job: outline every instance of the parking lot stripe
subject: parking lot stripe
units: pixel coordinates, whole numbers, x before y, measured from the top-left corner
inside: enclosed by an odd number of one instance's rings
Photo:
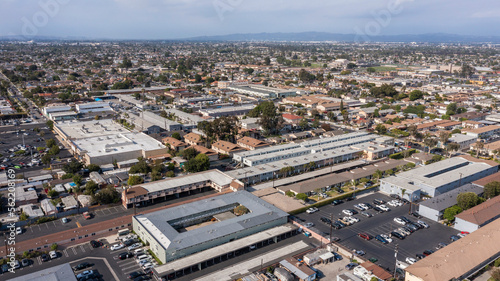
[[[39,256],[38,255],[37,260],[40,266],[42,264],[41,257]]]
[[[78,228],[81,228],[82,227],[80,223],[77,221],[76,224]]]
[[[77,253],[75,247],[70,248],[72,249],[75,255],[77,255]]]
[[[82,245],[80,245],[80,247],[82,250],[82,252],[86,252],[84,246]]]
[[[63,251],[65,256],[68,257],[70,256],[68,254],[65,248]]]
[[[134,269],[125,271],[124,269],[123,274],[126,275],[127,275],[132,272],[136,271],[143,272],[141,268],[137,268],[139,269]]]
[[[125,270],[132,268],[135,268],[133,267],[138,268],[139,268],[139,265],[137,264],[135,264],[127,267],[123,267],[122,270],[122,271]]]
[[[118,266],[121,267],[126,266],[132,264],[136,265],[136,262],[133,260],[123,260],[127,262],[125,263],[123,263]]]

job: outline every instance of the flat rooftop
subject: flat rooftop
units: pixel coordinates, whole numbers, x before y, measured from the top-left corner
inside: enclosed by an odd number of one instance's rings
[[[478,195],[483,193],[483,188],[479,186],[472,184],[467,184],[460,187],[426,200],[420,203],[421,206],[426,206],[426,207],[440,211],[457,204],[457,199],[458,194],[468,192],[473,192]]]
[[[142,133],[134,133],[131,132],[127,133],[122,133],[114,135],[107,135],[76,140],[72,141],[81,151],[85,151],[90,157],[95,157],[135,151],[148,151],[160,149],[166,149],[166,147],[160,142]]]
[[[291,224],[286,224],[281,226],[275,227],[240,239],[220,245],[174,261],[162,265],[155,268],[156,272],[161,276],[198,264],[202,262],[221,255],[225,253],[229,253],[241,248],[248,247],[257,243],[289,232],[298,228]]]
[[[418,184],[422,184],[436,188],[453,182],[459,179],[460,175],[464,178],[475,174],[492,167],[491,165],[485,163],[473,162],[461,157],[454,157],[435,163],[421,167],[389,177],[382,180],[412,190],[420,189]],[[413,182],[415,184],[410,184],[409,182]]]
[[[64,264],[44,269],[28,274],[8,280],[15,281],[77,281],[74,273],[69,263],[64,263]],[[9,274],[8,272],[4,274]]]
[[[87,138],[98,137],[109,135],[113,135],[130,132],[124,128],[120,125],[109,119],[105,119],[103,120],[81,121],[61,122],[57,122],[55,126],[67,136],[71,139],[75,140]]]
[[[162,210],[156,212],[134,216],[133,218],[146,230],[168,251],[176,251],[207,242],[234,233],[272,221],[288,217],[288,214],[246,191],[240,191],[222,195],[208,199],[194,202],[171,208]],[[189,231],[180,233],[171,225],[219,213],[232,209],[238,205],[242,205],[249,209],[249,213]]]
[[[156,181],[139,185],[150,193],[169,189],[191,184],[195,184],[206,181],[211,181],[215,183],[220,186],[228,185],[232,182],[233,178],[223,173],[218,170],[211,170],[186,175],[184,176],[171,178],[163,180]]]

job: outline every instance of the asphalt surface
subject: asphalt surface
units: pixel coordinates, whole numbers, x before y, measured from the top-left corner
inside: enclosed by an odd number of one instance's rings
[[[271,244],[261,248],[242,254],[241,255],[227,260],[206,268],[200,271],[195,272],[179,278],[175,279],[177,281],[190,281],[204,276],[209,274],[226,268],[253,258],[258,257],[282,247],[300,241],[306,242],[309,246],[308,248],[299,252],[287,256],[291,256],[299,254],[310,249],[315,248],[320,246],[319,241],[309,238],[302,234],[298,234],[294,236],[281,241],[277,243]],[[262,262],[262,267],[266,268],[277,263],[285,257],[276,257],[276,259]],[[248,268],[247,270],[250,272],[258,271],[262,268],[258,267],[256,268]]]
[[[8,280],[11,278],[17,277],[61,264],[68,263],[73,267],[83,262],[88,262],[94,264],[93,266],[82,270],[75,271],[75,275],[86,270],[94,270],[101,276],[101,280],[107,281],[116,280],[111,272],[113,270],[119,279],[116,281],[127,280],[127,275],[133,271],[141,271],[140,267],[132,257],[126,260],[120,260],[117,258],[117,254],[128,251],[125,249],[121,249],[116,251],[112,251],[105,247],[110,244],[106,239],[101,239],[104,243],[104,248],[92,248],[88,242],[66,248],[58,249],[58,258],[46,262],[42,262],[40,257],[33,258],[30,266],[18,269],[17,269],[15,273],[5,273],[0,276],[0,280]]]
[[[362,232],[370,234],[374,237],[381,234],[388,234],[401,226],[393,221],[394,217],[404,216],[413,221],[417,221],[419,219],[409,215],[409,204],[398,207],[393,207],[386,205],[392,210],[380,214],[373,210],[367,211],[375,216],[368,218],[359,213],[353,216],[360,219],[360,221],[350,226],[345,227],[339,230],[333,229],[332,236],[337,237],[341,239],[338,243],[352,250],[362,250],[366,253],[365,258],[368,259],[373,257],[379,260],[376,263],[389,270],[394,272],[395,260],[395,245],[398,244],[398,260],[403,261],[408,257],[416,258],[416,254],[421,254],[428,249],[435,250],[439,242],[450,243],[450,236],[458,233],[458,231],[452,228],[424,218],[420,219],[428,224],[430,227],[426,229],[420,229],[408,236],[403,241],[393,237],[393,242],[388,244],[384,244],[374,239],[367,241],[357,236],[357,234]],[[347,201],[337,206],[329,205],[321,207],[318,212],[311,214],[304,213],[297,216],[307,222],[311,222],[315,224],[311,229],[319,233],[324,232],[326,236],[330,231],[330,227],[320,221],[321,216],[329,218],[333,215],[334,220],[347,216],[342,213],[342,209],[355,209],[353,205],[361,203],[368,203],[374,206],[373,199],[381,199],[388,202],[393,199],[381,193],[374,193],[351,201]],[[415,205],[412,209],[416,209]]]
[[[213,189],[205,192],[191,195],[143,207],[137,208],[134,212],[134,209],[126,209],[121,205],[102,208],[95,211],[91,211],[93,218],[88,220],[84,219],[82,214],[80,214],[68,217],[69,222],[65,224],[62,223],[61,219],[41,224],[37,224],[23,228],[23,234],[16,236],[16,241],[24,241],[70,229],[76,229],[80,227],[103,222],[120,217],[133,214],[135,212],[138,214],[145,211],[173,204],[182,202],[188,199],[190,200],[216,193]],[[0,244],[4,245],[1,241]]]

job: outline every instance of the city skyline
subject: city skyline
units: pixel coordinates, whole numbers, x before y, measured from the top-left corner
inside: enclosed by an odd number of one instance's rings
[[[92,0],[84,3],[68,0],[25,1],[21,2],[8,0],[1,3],[0,36],[21,35],[26,37],[35,36],[75,37],[112,39],[178,39],[194,37],[244,33],[279,32],[323,32],[347,34],[365,34],[370,36],[412,34],[445,33],[462,35],[495,36],[500,35],[496,28],[500,23],[500,5],[496,1],[486,0],[480,5],[465,1],[443,1],[439,2],[403,0],[376,2],[364,0],[354,1],[333,1],[326,3],[315,0],[306,2],[300,1],[275,1],[270,4],[260,0],[253,1],[233,0],[194,1],[188,0],[178,2],[154,0],[143,1],[129,0],[98,1]]]

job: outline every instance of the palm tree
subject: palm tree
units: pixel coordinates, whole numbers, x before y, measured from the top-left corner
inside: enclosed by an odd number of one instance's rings
[[[475,143],[476,149],[476,155],[478,159],[479,157],[480,150],[481,151],[484,147],[484,143],[482,141],[478,141]]]

